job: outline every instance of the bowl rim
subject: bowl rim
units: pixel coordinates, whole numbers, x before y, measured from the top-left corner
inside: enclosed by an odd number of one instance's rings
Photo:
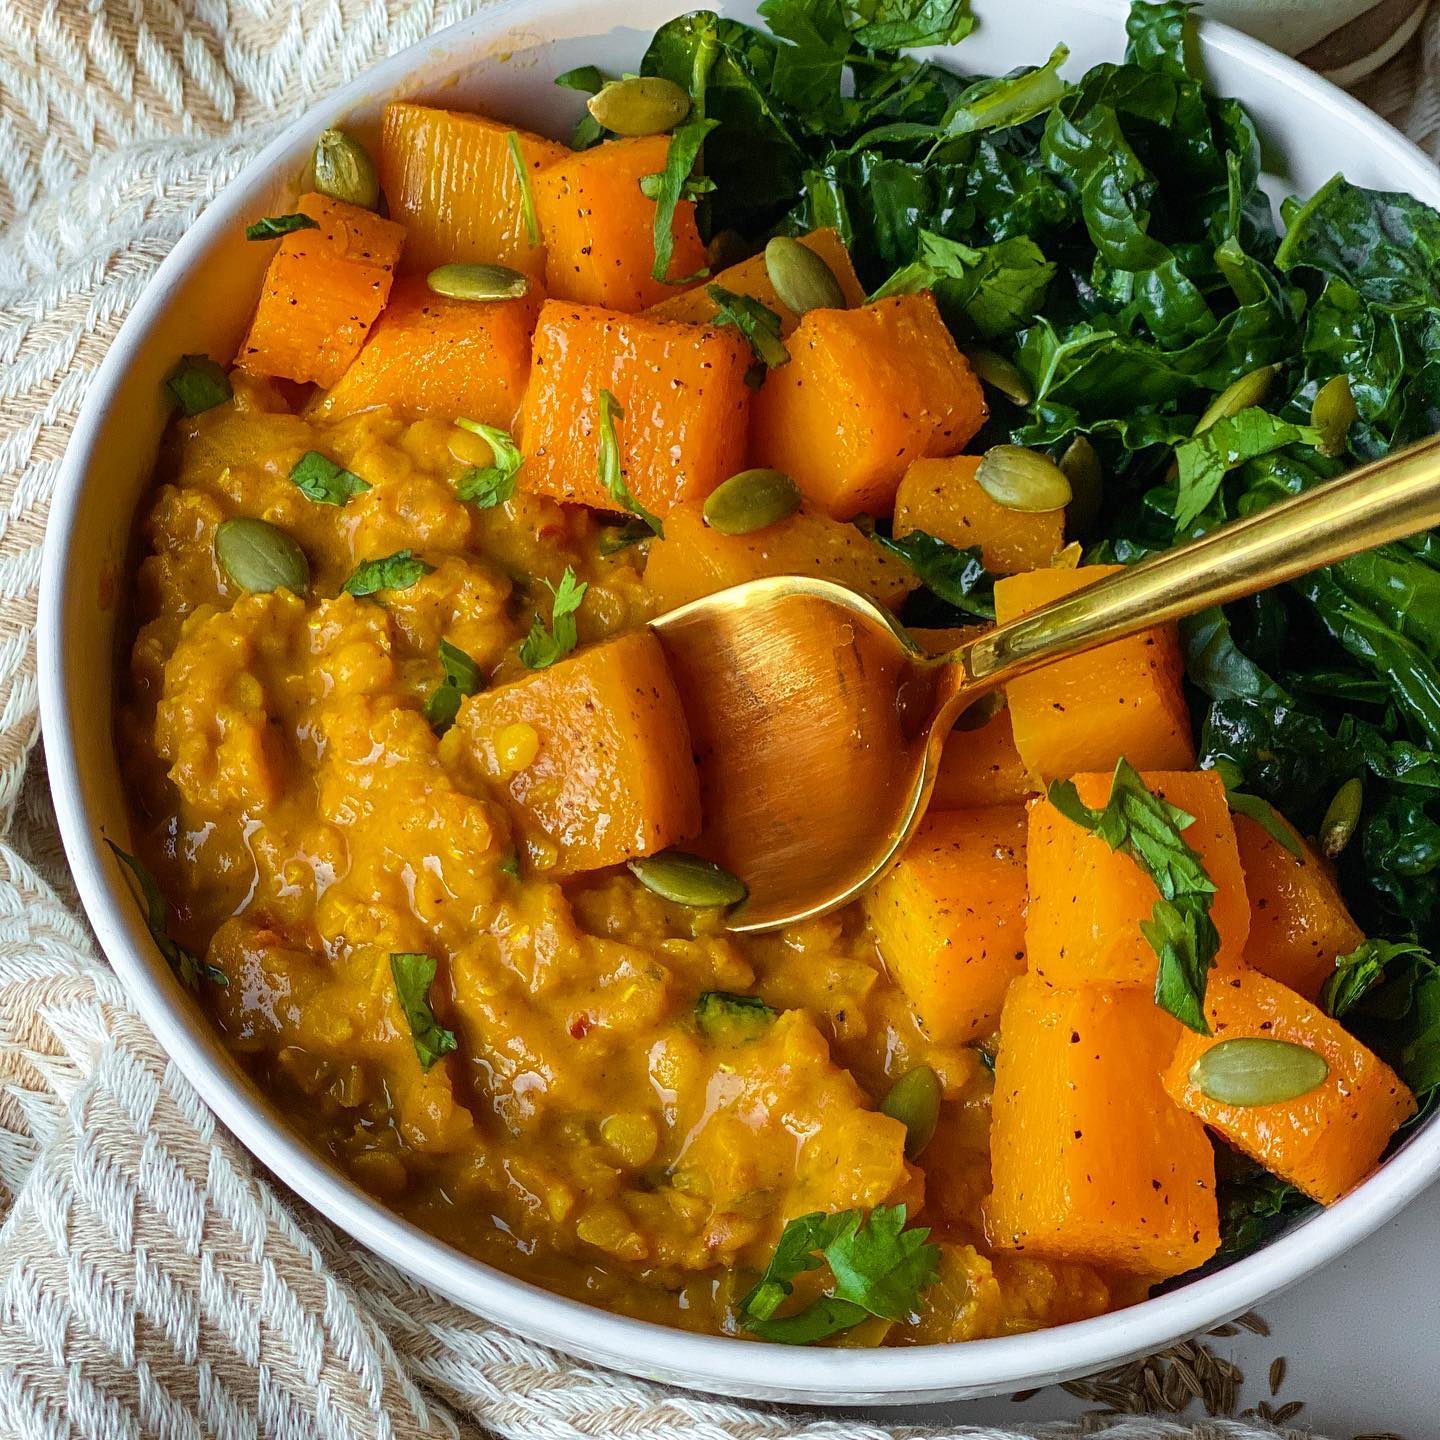
[[[729,1395],[823,1405],[906,1400],[938,1400],[1004,1392],[1107,1368],[1228,1320],[1340,1255],[1381,1226],[1440,1175],[1440,1124],[1424,1124],[1378,1171],[1343,1199],[1251,1254],[1198,1279],[1117,1312],[1028,1334],[909,1348],[865,1350],[807,1349],[801,1366],[792,1347],[687,1332],[619,1315],[558,1295],[473,1259],[401,1218],[359,1189],[236,1081],[221,1056],[219,1040],[179,998],[179,987],[143,937],[128,891],[86,813],[78,777],[77,744],[64,657],[68,648],[66,598],[79,580],[67,566],[103,415],[121,378],[143,349],[177,279],[202,265],[213,241],[274,180],[275,166],[300,142],[365,102],[397,93],[421,60],[480,47],[522,21],[527,31],[543,33],[547,20],[579,8],[576,0],[502,0],[372,65],[286,126],[218,195],[155,271],[97,371],[74,427],[53,496],[44,542],[37,628],[39,701],[52,796],[68,862],[100,948],[170,1058],[241,1144],[291,1190],[398,1270],[500,1326],[570,1354],[632,1375]],[[1311,91],[1327,108],[1363,129],[1406,183],[1440,205],[1440,174],[1422,152],[1357,100],[1267,46],[1215,21],[1200,25],[1203,49],[1236,59],[1279,87]],[[1064,8],[1113,20],[1127,8],[1123,0],[1065,0]]]

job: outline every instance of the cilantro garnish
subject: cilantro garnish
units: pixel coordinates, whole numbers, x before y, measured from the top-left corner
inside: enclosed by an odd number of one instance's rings
[[[718,326],[734,325],[745,336],[758,360],[767,368],[776,368],[789,363],[791,357],[781,337],[782,323],[779,315],[755,298],[735,293],[717,284],[706,286],[706,294],[718,308],[713,322]]]
[[[344,584],[343,591],[357,597],[372,595],[381,590],[403,590],[409,588],[425,575],[431,573],[434,567],[415,557],[410,549],[403,549],[388,556],[362,562]]]
[[[661,521],[635,498],[625,480],[615,420],[625,413],[610,390],[602,390],[600,396],[598,468],[600,483],[618,505],[643,520],[656,535],[663,538],[663,527]]]
[[[166,387],[175,402],[187,417],[192,417],[228,401],[232,396],[233,391],[225,369],[209,356],[190,354],[184,356],[167,378]]]
[[[423,1069],[428,1070],[442,1056],[457,1049],[455,1033],[439,1025],[429,1002],[429,990],[436,974],[437,964],[434,958],[424,953],[401,952],[390,954],[390,964],[398,1001],[409,1025],[416,1054]]]
[[[1394,961],[1409,958],[1417,960],[1432,972],[1434,967],[1426,948],[1413,941],[1394,942],[1383,939],[1365,939],[1354,951],[1336,958],[1334,972],[1326,981],[1321,994],[1321,1005],[1325,1012],[1338,1019],[1350,1011],[1375,987],[1386,978],[1387,969]]]
[[[671,135],[664,170],[653,176],[644,177],[641,183],[642,193],[655,201],[653,279],[668,284],[687,284],[705,272],[672,279],[669,274],[674,248],[673,226],[678,204],[684,199],[713,187],[709,182],[699,183],[692,175],[705,139],[719,122],[703,117],[698,101],[691,112],[693,117],[675,128]]]
[[[528,242],[531,247],[537,247],[542,242],[530,173],[525,161],[517,132],[512,131],[507,134],[507,143],[520,191],[522,214]]]
[[[1238,787],[1244,783],[1244,776],[1237,764],[1222,758],[1215,761],[1213,768],[1224,784],[1227,804],[1232,813],[1243,815],[1260,825],[1268,835],[1298,860],[1304,860],[1304,849],[1295,832],[1273,806],[1261,797],[1241,791]]]
[[[488,467],[470,467],[457,483],[457,492],[461,499],[481,509],[491,508],[509,501],[515,493],[518,473],[524,462],[524,458],[510,433],[498,427],[461,418],[456,421],[459,426],[485,439],[492,449],[492,463]]]
[[[441,638],[438,650],[444,673],[444,678],[427,700],[424,710],[425,717],[437,733],[442,733],[452,725],[457,717],[461,699],[478,693],[482,686],[482,677],[478,664],[465,651]]]
[[[547,668],[575,648],[578,638],[575,616],[587,590],[587,583],[578,581],[568,565],[558,587],[546,583],[553,596],[551,629],[547,629],[539,614],[534,615],[531,629],[520,649],[520,660],[531,669]]]
[[[105,842],[118,859],[129,869],[137,882],[144,905],[146,925],[158,949],[183,983],[192,990],[198,990],[201,978],[223,988],[228,985],[228,977],[217,967],[203,960],[171,938],[168,932],[166,903],[154,875],[138,857],[126,852],[105,836]]]
[[[593,95],[603,88],[607,81],[606,76],[594,65],[586,65],[571,69],[555,77],[554,85]],[[592,147],[604,138],[606,131],[587,109],[577,123],[571,142],[571,148],[576,151],[582,151]]]
[[[247,226],[245,232],[247,240],[253,241],[275,239],[302,229],[318,228],[318,222],[310,216],[300,213],[292,213],[282,215],[265,217]]]
[[[341,506],[351,498],[370,489],[370,484],[316,450],[305,453],[291,470],[289,478],[306,496],[317,503]]]
[[[906,1229],[907,1209],[903,1204],[871,1210],[852,1209],[829,1215],[818,1212],[798,1217],[787,1224],[758,1285],[741,1301],[741,1322],[750,1332],[770,1341],[791,1344],[813,1344],[849,1329],[870,1315],[902,1323],[914,1313],[920,1293],[935,1278],[940,1248],[928,1243],[928,1228]],[[827,1291],[793,1314],[778,1317],[777,1312],[793,1292],[795,1277],[823,1266],[829,1265],[833,1283]]]
[[[1151,793],[1133,767],[1123,757],[1117,764],[1108,801],[1100,810],[1083,804],[1071,780],[1051,781],[1047,798],[1066,818],[1095,834],[1113,850],[1127,855],[1155,884],[1160,893],[1149,919],[1140,923],[1143,935],[1158,957],[1155,1002],[1197,1033],[1210,1034],[1204,1011],[1208,974],[1219,948],[1219,937],[1210,914],[1215,888],[1196,853],[1181,835],[1195,818]]]

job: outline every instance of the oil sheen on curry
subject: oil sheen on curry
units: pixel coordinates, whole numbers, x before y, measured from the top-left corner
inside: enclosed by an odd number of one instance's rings
[[[1015,616],[1104,574],[1066,543],[1071,478],[1047,453],[977,444],[993,400],[923,282],[868,299],[838,232],[814,227],[764,244],[702,243],[694,195],[656,189],[688,95],[597,95],[605,125],[577,149],[471,114],[397,102],[366,140],[328,131],[309,188],[255,240],[271,249],[249,329],[233,356],[184,358],[169,382],[179,410],[145,508],[117,743],[133,804],[133,869],[153,872],[169,905],[161,945],[233,1052],[311,1144],[391,1209],[486,1263],[609,1310],[699,1331],[793,1343],[920,1344],[1009,1334],[1104,1313],[1213,1260],[1222,1241],[1216,1166],[1250,1165],[1327,1204],[1364,1177],[1414,1106],[1409,1090],[1321,1005],[1326,978],[1363,940],[1319,851],[1280,818],[1232,811],[1223,774],[1198,768],[1176,633],[1163,627],[1015,682],[1004,704],[951,738],[930,814],[897,866],[845,911],[762,936],[726,932],[744,881],[690,853],[704,822],[687,718],[706,697],[680,691],[646,622],[668,609],[756,576],[802,573],[852,585],[912,622],[934,557],[969,559],[974,605],[911,631],[922,646],[953,645],[960,622]]]

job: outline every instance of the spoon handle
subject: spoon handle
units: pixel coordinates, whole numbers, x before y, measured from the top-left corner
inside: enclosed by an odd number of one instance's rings
[[[986,632],[949,656],[971,682],[1001,683],[1054,660],[1257,592],[1368,549],[1440,524],[1440,438],[1440,434],[1254,514],[1224,525],[1191,542],[1149,558],[1076,593]]]

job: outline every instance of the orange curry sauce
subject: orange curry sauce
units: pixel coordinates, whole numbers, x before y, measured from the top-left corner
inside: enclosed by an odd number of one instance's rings
[[[486,442],[443,420],[407,424],[382,410],[326,422],[292,413],[280,388],[236,374],[234,401],[178,424],[142,525],[134,642],[124,676],[118,744],[133,803],[135,843],[174,905],[174,936],[225,973],[227,986],[201,981],[200,999],[234,1052],[309,1141],[394,1210],[483,1261],[614,1311],[707,1332],[738,1333],[737,1305],[767,1261],[786,1219],[808,1212],[903,1201],[942,1245],[941,1271],[910,1324],[857,1326],[842,1343],[926,1343],[1016,1332],[1098,1313],[1138,1298],[1140,1282],[1072,1264],[986,1252],[978,1211],[987,1189],[991,1074],[978,1047],[930,1043],[889,977],[859,909],[762,937],[727,936],[716,913],[670,905],[618,868],[556,881],[532,836],[514,877],[516,838],[494,783],[479,773],[462,722],[438,738],[423,715],[443,637],[473,657],[492,686],[525,672],[515,654],[544,588],[569,566],[590,586],[578,618],[582,645],[641,626],[657,605],[643,583],[643,546],[601,554],[602,527],[590,512],[522,493],[501,507],[480,511],[456,498],[456,477],[491,458]],[[262,516],[293,533],[312,560],[311,596],[239,593],[214,561],[215,527],[234,514]],[[391,952],[426,952],[439,962],[431,1000],[459,1047],[423,1071],[391,980]],[[938,1132],[917,1166],[904,1159],[904,1127],[874,1109],[893,1079],[922,1061],[939,1073],[945,1097]],[[706,1038],[694,1024],[696,998],[713,990],[757,994],[782,1014],[764,1035],[742,1044]],[[300,455],[315,448],[368,479],[371,488],[342,507],[312,504],[287,477]],[[435,567],[412,587],[358,600],[340,589],[358,561],[407,547]],[[497,738],[502,769],[533,759],[534,733],[518,725]]]

